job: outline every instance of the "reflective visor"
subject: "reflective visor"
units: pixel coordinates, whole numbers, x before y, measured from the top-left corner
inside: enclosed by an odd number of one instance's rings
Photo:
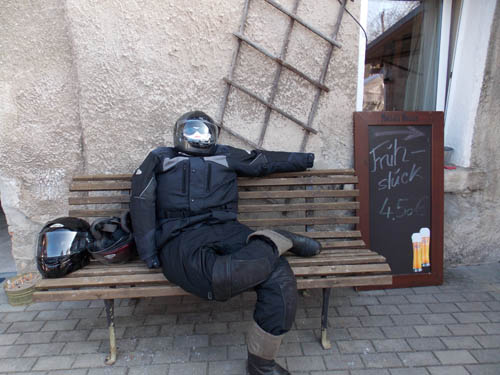
[[[212,136],[210,132],[210,128],[202,121],[198,120],[189,120],[184,123],[183,134],[185,138],[191,141],[196,141],[207,142],[211,140]]]
[[[207,134],[211,133],[209,128],[203,121],[199,120],[189,120],[184,123],[183,134],[188,136],[191,135],[195,134],[195,132],[199,132],[201,134]]]
[[[56,257],[61,256],[70,255],[72,245],[78,233],[73,231],[65,230],[57,230],[43,234],[41,241],[41,255],[48,257]]]

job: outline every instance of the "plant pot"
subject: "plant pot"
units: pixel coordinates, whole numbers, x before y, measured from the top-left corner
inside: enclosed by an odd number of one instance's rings
[[[32,303],[32,298],[35,287],[36,282],[40,279],[39,275],[35,273],[24,273],[26,274],[17,275],[13,277],[9,278],[4,281],[3,286],[6,295],[7,295],[9,304],[13,306],[17,306],[26,305]]]
[[[451,161],[452,154],[454,150],[453,148],[448,146],[444,146],[444,163],[445,165],[449,165]]]

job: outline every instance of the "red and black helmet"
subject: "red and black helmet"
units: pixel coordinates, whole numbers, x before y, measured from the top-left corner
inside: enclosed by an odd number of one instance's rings
[[[92,240],[89,249],[91,256],[96,260],[104,264],[119,263],[124,263],[132,259],[136,254],[135,245],[131,231],[129,210],[120,217],[111,217],[98,219],[93,222],[90,227],[90,231],[92,236]]]

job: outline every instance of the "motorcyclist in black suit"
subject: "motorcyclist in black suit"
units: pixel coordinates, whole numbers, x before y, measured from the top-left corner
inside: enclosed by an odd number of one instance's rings
[[[175,124],[174,147],[159,147],[150,153],[133,175],[130,207],[134,236],[140,257],[151,268],[161,267],[166,278],[191,293],[208,300],[224,301],[251,288],[258,292],[254,315],[254,322],[248,334],[248,367],[250,374],[290,374],[274,361],[284,333],[290,330],[295,317],[297,298],[296,280],[286,259],[280,255],[289,250],[300,256],[311,256],[320,253],[320,246],[317,241],[285,231],[260,230],[256,232],[237,221],[237,176],[261,176],[276,172],[302,171],[313,166],[314,153],[275,152],[256,150],[249,152],[229,146],[217,144],[218,128],[210,117],[201,111],[192,111],[181,116]]]

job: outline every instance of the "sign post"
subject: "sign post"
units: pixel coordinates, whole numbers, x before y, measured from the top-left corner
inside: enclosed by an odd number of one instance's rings
[[[443,143],[443,112],[354,112],[355,166],[359,180],[361,208],[359,213],[360,221],[359,225],[365,242],[369,248],[386,257],[393,273],[393,287],[404,287],[442,284],[443,275],[443,234],[444,194],[443,171],[444,164]]]

